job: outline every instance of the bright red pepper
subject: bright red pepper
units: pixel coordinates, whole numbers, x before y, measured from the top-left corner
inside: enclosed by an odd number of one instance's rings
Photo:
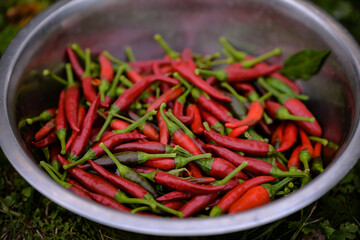
[[[147,112],[148,112],[154,109],[158,109],[162,103],[166,103],[170,102],[178,97],[183,93],[183,89],[180,87],[176,86],[172,88],[169,91],[165,92],[160,96],[147,108]]]
[[[263,115],[264,111],[263,103],[260,101],[255,101],[251,103],[247,116],[243,119],[239,121],[233,122],[225,123],[225,126],[233,129],[241,126],[246,126],[250,127],[258,123],[261,119]]]
[[[55,125],[56,133],[60,141],[61,145],[61,154],[65,154],[66,152],[66,144],[67,126],[67,122],[65,114],[65,92],[63,91],[61,91],[59,98],[58,111],[57,115],[55,119]]]
[[[194,113],[194,116],[190,126],[191,126],[191,129],[194,133],[199,135],[203,133],[204,127],[202,123],[202,119],[200,113],[200,112],[197,106],[193,104],[188,105],[186,112],[189,116],[191,111],[192,112]]]
[[[158,111],[156,116],[157,118],[158,125],[159,129],[159,133],[160,137],[159,142],[165,145],[167,145],[169,141],[169,131],[166,124],[161,115],[160,111]],[[165,109],[164,112],[166,113]]]
[[[77,127],[80,129],[82,126],[86,113],[85,107],[79,106],[78,110],[77,123]],[[72,145],[79,133],[80,132],[73,131],[70,137],[66,143],[66,150],[68,151]]]
[[[284,128],[284,132],[282,141],[278,149],[278,152],[282,152],[286,151],[292,147],[295,143],[297,139],[298,132],[298,128],[297,127],[294,123],[290,122],[286,123],[286,124]]]
[[[38,141],[42,139],[48,135],[55,127],[55,119],[52,119],[46,123],[39,131],[37,131],[34,137],[34,141]]]

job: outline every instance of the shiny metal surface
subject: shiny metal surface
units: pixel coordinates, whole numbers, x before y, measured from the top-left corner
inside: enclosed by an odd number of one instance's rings
[[[75,0],[73,1],[61,1],[47,9],[27,25],[13,41],[1,60],[0,67],[0,83],[2,87],[0,94],[0,142],[5,155],[20,174],[40,192],[58,204],[77,214],[100,223],[124,230],[155,235],[176,236],[195,236],[220,234],[238,231],[262,225],[281,218],[301,209],[319,198],[333,187],[355,165],[360,155],[359,100],[360,76],[359,60],[360,53],[358,47],[350,35],[325,13],[307,2],[296,0],[196,0],[180,1],[158,0],[121,0]],[[197,52],[207,54],[221,49],[216,39],[222,35],[226,36],[234,45],[251,53],[261,53],[278,46],[283,49],[282,60],[296,51],[306,48],[317,49],[331,49],[332,53],[321,72],[310,81],[298,81],[306,93],[310,95],[309,105],[324,128],[324,137],[340,144],[340,150],[335,154],[329,150],[324,153],[330,163],[326,171],[297,192],[260,208],[238,214],[205,219],[158,219],[130,215],[115,211],[87,201],[73,194],[54,182],[46,173],[39,168],[35,159],[17,128],[17,121],[23,117],[38,113],[45,107],[55,106],[56,96],[61,86],[42,77],[40,72],[46,68],[61,71],[61,64],[64,60],[64,46],[75,41],[83,47],[89,47],[94,51],[107,50],[122,59],[124,46],[129,44],[133,47],[135,55],[142,59],[161,56],[163,52],[151,38],[156,33],[160,33],[176,49],[190,47]]]

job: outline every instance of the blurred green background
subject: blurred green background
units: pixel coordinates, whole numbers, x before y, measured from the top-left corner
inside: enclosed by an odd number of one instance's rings
[[[104,239],[170,239],[161,237],[141,235],[110,228],[80,217],[57,205],[34,190],[12,167],[0,150],[0,239]],[[360,162],[336,187],[315,203],[300,211],[268,225],[246,231],[219,236],[207,237],[193,237],[189,239],[337,239],[360,239]],[[29,20],[56,0],[0,0],[0,57],[12,39]],[[326,11],[339,21],[354,37],[360,44],[360,0],[313,0],[311,1]]]

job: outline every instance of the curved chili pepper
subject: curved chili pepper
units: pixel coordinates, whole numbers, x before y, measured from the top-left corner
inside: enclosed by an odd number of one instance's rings
[[[206,110],[223,123],[230,122],[238,121],[239,120],[230,116],[225,112],[221,109],[220,109],[216,103],[210,99],[206,98],[206,96],[199,91],[200,90],[194,88],[191,93],[193,97],[197,102],[200,106]]]
[[[317,173],[322,173],[324,170],[323,161],[321,156],[321,152],[322,144],[320,142],[316,142],[315,144],[313,153],[312,158],[312,171],[316,172]]]
[[[89,163],[93,169],[103,177],[108,180],[117,187],[122,190],[129,194],[130,196],[138,198],[143,198],[148,194],[150,194],[146,190],[137,184],[130,181],[120,176],[114,174],[108,171],[104,168],[95,162],[89,159]]]
[[[212,208],[210,213],[209,216],[211,217],[218,216],[222,214],[227,212],[232,204],[238,199],[246,192],[250,189],[256,186],[276,180],[276,178],[275,177],[267,176],[257,176],[242,183],[233,189],[226,193],[216,205]]]
[[[167,103],[175,99],[180,96],[183,92],[183,89],[178,85],[172,88],[168,91],[164,93],[160,96],[147,108],[146,112],[148,112],[154,109],[158,109],[162,103]]]
[[[212,193],[220,191],[224,188],[224,185],[214,186],[216,185],[204,185],[196,184],[172,175],[166,172],[150,172],[152,173],[142,174],[146,177],[157,183],[171,188],[176,190],[181,191],[199,194],[205,194]]]
[[[299,157],[300,152],[301,150],[301,146],[297,146],[293,151],[289,159],[288,164],[287,166],[290,172],[293,172],[300,168],[300,164],[301,164]]]
[[[279,148],[278,147],[278,152],[283,152],[291,148],[295,143],[297,139],[298,132],[298,128],[297,127],[294,123],[290,122],[287,122],[284,128],[284,132],[283,139]]]
[[[278,152],[278,149],[283,142],[284,140],[284,129],[285,125],[284,122],[281,122],[276,128],[273,133],[271,137],[271,143],[277,150]]]
[[[36,142],[32,142],[33,145],[38,148],[42,148],[47,146],[52,143],[57,141],[58,137],[57,136],[56,131],[53,131],[51,132],[44,138]]]
[[[272,77],[268,78],[267,79],[268,84],[282,92],[298,99],[303,101],[307,101],[309,98],[309,96],[302,94],[296,93],[293,89],[293,88],[289,86],[290,85],[276,78],[270,78]],[[293,82],[292,84],[294,84]]]
[[[168,201],[183,200],[188,199],[194,196],[196,194],[187,192],[179,191],[173,191],[156,198],[157,201]]]
[[[261,141],[253,140],[242,139],[225,136],[212,131],[204,130],[203,134],[210,139],[221,145],[239,151],[256,155],[266,156],[275,154],[276,152],[275,148],[271,145],[267,143]]]
[[[208,123],[211,128],[221,134],[224,134],[224,128],[223,124],[221,124],[219,120],[213,116],[208,112],[204,109],[203,108],[199,108],[200,113],[204,120],[205,121]]]
[[[88,190],[78,182],[76,180],[69,178],[65,181],[76,187],[87,193],[89,193],[89,190]]]
[[[126,110],[145,90],[150,84],[156,81],[162,81],[167,82],[175,85],[179,82],[175,79],[160,75],[149,75],[151,76],[144,77],[143,80],[138,82],[128,89],[122,94],[119,97],[112,105],[109,112],[105,122],[103,125],[96,138],[97,142],[99,140],[107,127],[110,124],[113,117],[113,115],[121,111],[119,110]]]
[[[194,114],[194,116],[190,126],[192,131],[196,134],[201,135],[204,129],[202,122],[202,119],[200,113],[200,112],[197,106],[193,104],[189,104],[186,110],[187,115],[190,115],[190,112],[193,112]]]
[[[159,142],[165,145],[167,145],[169,141],[169,131],[165,122],[161,116],[161,114],[159,110],[156,115],[158,124],[160,137]]]
[[[268,84],[266,82],[264,79],[260,79],[259,78],[258,83],[267,90],[271,92],[274,96],[278,98],[279,102],[292,114],[297,116],[310,117],[315,117],[301,101],[297,99],[282,93],[281,93],[273,88]],[[311,135],[319,137],[322,135],[322,130],[316,118],[314,122],[298,121],[295,123],[305,131]]]
[[[65,92],[65,112],[66,118],[70,126],[73,131],[77,132],[81,131],[77,125],[78,105],[80,97],[79,89],[73,78],[71,64],[67,63],[65,67],[66,69],[67,75],[68,85]]]
[[[185,48],[181,53],[180,58],[181,56],[181,61],[185,63],[190,69],[195,70],[197,66],[196,65],[193,59],[193,53],[191,49],[189,48]]]
[[[277,158],[276,161],[276,167],[277,167],[282,171],[287,172],[288,170],[285,165],[281,163]]]
[[[61,154],[65,154],[66,152],[66,144],[65,139],[66,141],[67,127],[67,123],[65,113],[65,90],[61,91],[59,98],[58,110],[57,115],[55,119],[55,125],[56,133],[60,141],[61,145]]]
[[[100,53],[98,58],[100,66],[100,78],[101,80],[105,80],[111,83],[114,77],[114,73],[112,65],[110,60],[105,56],[103,52],[101,53]]]
[[[258,207],[270,202],[272,197],[276,194],[275,193],[286,185],[291,181],[292,181],[292,178],[285,178],[285,179],[275,185],[265,184],[258,186],[253,187],[251,188],[246,192],[234,203],[233,203],[229,209],[229,214],[233,214],[234,213],[243,211]]]
[[[84,152],[88,142],[94,121],[95,121],[99,104],[100,96],[98,96],[96,100],[93,102],[88,110],[84,119],[83,124],[80,131],[73,144],[71,147],[70,152],[68,158],[70,161],[74,161],[78,159],[83,152]]]
[[[194,116],[194,112],[191,112],[185,116],[183,115],[184,109],[184,104],[186,103],[186,99],[192,89],[192,87],[190,87],[179,97],[175,100],[173,107],[173,112],[176,117],[183,123],[187,125],[191,123],[193,120]]]
[[[189,163],[200,159],[210,158],[212,154],[203,154],[199,155],[195,155],[190,157],[185,157],[177,156],[174,158],[154,158],[142,163],[146,166],[153,167],[161,170],[166,171],[173,169],[176,169],[184,167]]]
[[[77,123],[77,127],[80,129],[82,126],[86,113],[86,111],[84,107],[80,106],[78,108]],[[66,150],[68,151],[72,145],[79,133],[80,132],[73,131],[70,137],[66,143]]]
[[[147,138],[144,135],[136,133],[119,133],[105,139],[102,143],[108,148],[112,148],[117,145],[125,141],[127,141],[141,139]],[[84,162],[85,162],[90,159],[94,159],[104,154],[106,154],[105,153],[104,149],[100,147],[100,143],[98,143],[87,151],[82,158],[70,164],[66,165],[63,166],[64,170],[75,166]]]
[[[90,192],[89,193],[90,197],[98,203],[104,206],[106,206],[120,211],[130,213],[131,211],[131,209],[130,209],[110,198],[109,197],[94,193]]]
[[[290,113],[287,108],[276,102],[270,100],[266,100],[265,103],[266,109],[268,113],[272,118],[276,118],[282,120],[288,120],[301,121],[314,122],[316,118],[312,117],[308,117],[298,116],[290,114]]]
[[[242,134],[247,130],[248,130],[249,127],[246,125],[244,126],[240,126],[236,128],[235,128],[227,135],[230,137],[235,137],[235,138],[240,136]]]
[[[263,115],[264,111],[263,103],[260,101],[255,101],[251,103],[248,113],[246,117],[240,121],[225,123],[225,126],[230,128],[234,128],[246,125],[249,126],[249,127],[254,125],[260,121]]]
[[[34,137],[34,141],[38,141],[42,139],[48,135],[55,127],[55,119],[52,119],[46,123],[43,127],[41,127],[39,131],[37,131]]]
[[[219,157],[214,157],[216,158],[212,158],[204,159],[196,161],[197,165],[208,175],[217,179],[221,179],[226,177],[227,176],[233,171],[236,169],[236,166],[230,162],[224,159]],[[237,179],[248,179],[247,175],[242,172],[238,172],[234,177]]]
[[[139,151],[149,153],[169,153],[173,151],[173,148],[169,145],[165,145],[159,142],[155,142],[150,141],[146,142],[135,142],[125,143],[117,146],[113,148],[113,152],[134,151]]]
[[[307,175],[302,172],[293,172],[291,173],[282,171],[278,168],[269,163],[259,159],[247,157],[242,156],[224,147],[218,145],[212,144],[204,144],[204,149],[213,153],[218,156],[226,159],[232,163],[236,166],[240,165],[245,161],[249,164],[245,168],[246,171],[253,173],[257,175],[269,175],[277,177],[289,177],[287,176],[296,177],[304,177]]]
[[[66,49],[67,55],[74,71],[78,79],[82,80],[84,73],[85,73],[83,67],[81,66],[79,61],[76,55],[73,51],[71,47],[67,47]]]
[[[230,102],[231,100],[220,92],[207,83],[200,77],[195,74],[193,70],[186,65],[186,63],[180,62],[174,62],[173,61],[172,66],[176,72],[177,72],[187,80],[192,83],[192,84],[205,92],[210,95],[210,96],[219,100]]]
[[[112,120],[112,121],[110,125],[113,130],[123,129],[129,126],[130,124],[127,122],[119,119],[116,119]]]

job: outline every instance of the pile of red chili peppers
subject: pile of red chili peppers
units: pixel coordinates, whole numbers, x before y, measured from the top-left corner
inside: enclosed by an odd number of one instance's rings
[[[287,195],[308,183],[312,178],[323,171],[322,148],[334,148],[335,144],[322,137],[322,129],[316,118],[304,104],[308,98],[293,82],[279,72],[281,65],[267,63],[268,59],[281,53],[278,48],[257,57],[237,50],[224,38],[219,38],[227,57],[220,59],[220,54],[206,55],[195,54],[188,48],[176,53],[157,33],[154,38],[167,53],[163,58],[137,61],[129,47],[126,52],[127,61],[118,60],[108,52],[93,53],[74,44],[66,48],[66,62],[64,72],[58,75],[48,70],[44,70],[44,75],[65,85],[59,95],[58,105],[44,111],[37,116],[26,120],[27,124],[39,127],[32,139],[33,149],[42,149],[45,157],[39,163],[56,181],[73,192],[87,199],[120,211],[156,217],[197,217],[236,213],[263,205],[277,198]]]

